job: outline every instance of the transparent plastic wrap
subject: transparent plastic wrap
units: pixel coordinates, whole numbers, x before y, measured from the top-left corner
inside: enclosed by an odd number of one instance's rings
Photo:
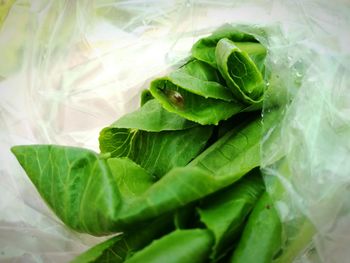
[[[306,4],[302,6],[305,28],[294,24],[284,38],[271,38],[269,44],[269,66],[271,70],[270,89],[266,95],[264,109],[264,118],[275,117],[275,125],[266,131],[262,147],[262,157],[267,189],[272,196],[284,224],[287,240],[282,256],[277,262],[290,262],[292,258],[298,256],[295,262],[348,262],[349,254],[347,248],[350,243],[349,233],[350,221],[349,199],[350,167],[350,101],[349,92],[350,60],[349,37],[343,35],[349,16],[344,14],[350,9],[339,10],[340,6],[329,6],[328,12],[322,13],[319,5]]]
[[[195,1],[183,0],[165,1],[63,0],[19,0],[6,2],[13,4],[11,8],[1,10],[7,16],[0,29],[0,86],[1,90],[0,103],[1,176],[0,193],[0,262],[66,262],[92,245],[104,239],[76,233],[68,229],[47,207],[9,150],[12,145],[21,144],[48,143],[85,147],[98,151],[98,131],[125,113],[137,108],[140,89],[147,86],[148,80],[163,73],[189,56],[190,48],[197,39],[208,34],[224,23],[257,25],[266,29],[267,37],[257,36],[269,49],[268,66],[271,70],[270,90],[266,97],[263,114],[266,119],[278,105],[277,126],[265,131],[262,158],[267,188],[274,199],[290,239],[285,249],[291,256],[299,255],[297,262],[345,262],[350,253],[346,248],[350,243],[349,183],[350,167],[350,103],[349,90],[350,62],[349,37],[346,33],[350,25],[350,7],[347,2],[299,1]]]

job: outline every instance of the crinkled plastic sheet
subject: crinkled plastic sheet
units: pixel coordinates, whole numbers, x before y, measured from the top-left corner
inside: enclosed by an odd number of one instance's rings
[[[296,262],[349,262],[350,254],[348,247],[350,246],[350,92],[350,36],[345,33],[350,21],[350,5],[342,6],[334,3],[327,5],[307,3],[300,6],[301,20],[290,28],[283,38],[271,38],[269,44],[269,63],[272,73],[270,84],[271,89],[266,96],[264,115],[266,119],[276,113],[273,106],[279,106],[275,126],[265,132],[264,142],[262,146],[263,163],[267,188],[274,198],[276,206],[285,225],[288,242],[283,251],[288,254],[281,262],[289,262],[291,256],[300,254]]]
[[[270,106],[279,103],[278,125],[266,131],[262,152],[267,187],[273,196],[288,233],[298,241],[306,237],[299,232],[316,234],[306,250],[302,252],[296,262],[346,262],[350,255],[350,201],[349,183],[350,179],[350,139],[349,45],[350,9],[346,1],[329,2],[325,1],[213,1],[97,0],[16,0],[0,30],[0,108],[1,171],[0,198],[0,262],[66,262],[89,247],[103,239],[75,233],[64,226],[45,205],[19,165],[9,151],[10,146],[17,144],[50,143],[80,146],[98,150],[97,139],[99,130],[123,114],[137,108],[139,90],[147,85],[147,81],[188,56],[191,45],[200,37],[208,34],[223,23],[245,23],[266,26],[270,36],[267,42],[270,54],[268,62],[274,75],[269,86],[278,88],[278,92],[267,96],[263,118],[270,116]],[[300,231],[299,225],[307,226]]]

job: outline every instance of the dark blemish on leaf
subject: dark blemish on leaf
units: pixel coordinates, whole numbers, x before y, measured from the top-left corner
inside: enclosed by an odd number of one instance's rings
[[[272,207],[270,205],[266,205],[266,209],[270,209]]]
[[[184,99],[180,93],[176,91],[172,90],[164,90],[165,95],[167,96],[169,100],[173,105],[177,107],[182,108],[184,107]]]
[[[181,94],[175,91],[172,95],[171,98],[175,104],[181,104],[183,105],[184,100]]]

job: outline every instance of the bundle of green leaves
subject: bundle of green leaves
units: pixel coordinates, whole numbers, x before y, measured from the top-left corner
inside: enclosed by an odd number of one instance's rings
[[[184,65],[163,77],[153,80],[149,88],[141,93],[141,107],[136,111],[126,115],[101,131],[99,139],[101,154],[81,148],[53,145],[36,145],[14,146],[12,151],[47,204],[64,223],[73,230],[98,236],[114,234],[117,235],[81,254],[72,262],[127,262],[168,263],[222,262],[249,263],[270,262],[278,255],[282,245],[282,226],[272,202],[266,191],[259,169],[262,131],[261,108],[266,88],[265,60],[268,51],[254,36],[226,25],[194,44],[191,56]]]

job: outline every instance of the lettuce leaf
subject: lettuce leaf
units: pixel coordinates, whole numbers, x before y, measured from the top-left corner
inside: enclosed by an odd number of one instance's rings
[[[196,122],[202,125],[213,124],[217,125],[221,120],[225,120],[243,110],[245,106],[235,100],[233,95],[227,87],[223,85],[224,82],[218,71],[205,63],[196,60],[192,60],[181,68],[177,70],[165,77],[159,78],[151,82],[150,91],[155,99],[156,98],[165,109],[191,121]]]

